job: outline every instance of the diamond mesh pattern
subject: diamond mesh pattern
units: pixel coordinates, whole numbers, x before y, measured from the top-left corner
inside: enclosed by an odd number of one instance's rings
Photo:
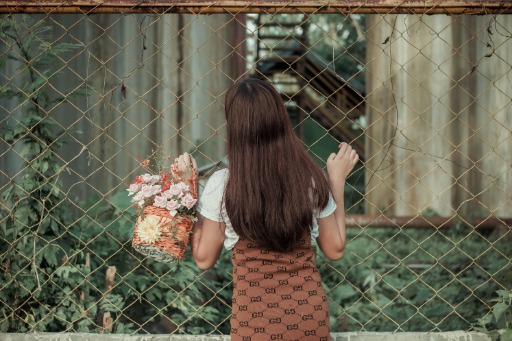
[[[191,152],[200,164],[201,190],[211,173],[226,166],[223,94],[232,81],[248,76],[270,79],[281,93],[297,133],[312,156],[322,165],[341,140],[352,144],[362,160],[350,178],[346,189],[348,244],[343,260],[331,262],[318,253],[317,262],[329,301],[331,331],[429,331],[466,330],[489,310],[494,291],[511,288],[512,161],[511,80],[512,20],[504,6],[493,15],[473,16],[461,14],[460,8],[442,8],[447,15],[399,14],[409,6],[333,8],[295,6],[291,3],[265,7],[242,6],[223,9],[216,3],[182,13],[187,7],[112,9],[93,15],[58,13],[77,10],[59,4],[48,7],[46,14],[1,14],[0,80],[0,194],[0,332],[57,331],[132,333],[229,334],[232,286],[230,253],[224,252],[215,268],[203,273],[196,268],[189,253],[180,265],[160,264],[133,251],[130,240],[135,217],[126,195],[127,184],[143,171],[139,162],[148,156]],[[424,14],[440,13],[440,7],[422,8]]]

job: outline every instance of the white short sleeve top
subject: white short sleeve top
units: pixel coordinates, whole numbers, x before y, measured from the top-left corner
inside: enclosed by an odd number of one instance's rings
[[[224,222],[226,226],[225,233],[224,247],[229,250],[233,248],[239,238],[238,234],[234,230],[227,215],[224,199],[224,192],[227,181],[228,172],[227,169],[222,169],[212,174],[200,196],[197,207],[198,212],[204,217],[217,222]],[[319,234],[317,219],[326,217],[333,213],[337,207],[330,192],[329,194],[329,199],[325,208],[319,212],[315,211],[312,224],[311,239],[312,244],[316,244],[316,239]]]

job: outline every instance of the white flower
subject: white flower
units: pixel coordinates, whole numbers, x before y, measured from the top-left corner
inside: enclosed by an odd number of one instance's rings
[[[132,202],[138,202],[142,200],[144,200],[144,196],[143,193],[139,192],[137,192],[132,199]]]
[[[181,199],[182,205],[183,205],[189,209],[190,209],[196,204],[197,200],[193,198],[193,196],[189,193],[188,193]]]
[[[151,177],[150,181],[153,185],[154,184],[160,181],[161,177],[160,179],[160,175],[154,175],[152,176]]]
[[[167,204],[167,198],[164,196],[155,196],[154,202],[154,206],[157,207],[166,208]]]
[[[145,200],[141,200],[137,202],[138,206],[142,208],[144,206],[145,202]]]
[[[160,219],[157,217],[151,215],[146,217],[143,221],[140,222],[138,226],[137,233],[139,237],[143,242],[148,243],[153,243],[157,241],[161,236],[160,225]]]
[[[142,187],[139,193],[143,193],[142,194],[145,198],[149,198],[149,197],[153,196],[153,192],[152,185],[142,185]]]
[[[152,175],[147,173],[141,176],[141,180],[145,183],[151,183],[152,179]]]
[[[137,183],[132,183],[134,184],[130,184],[128,191],[129,192],[128,195],[130,196],[138,192],[141,188],[142,187],[141,184]]]

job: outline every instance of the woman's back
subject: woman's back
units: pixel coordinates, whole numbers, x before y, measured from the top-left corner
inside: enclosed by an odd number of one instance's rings
[[[194,227],[191,246],[196,263],[200,268],[207,269],[214,265],[227,241],[232,250],[234,291],[232,305],[231,340],[329,340],[329,310],[317,267],[314,262],[315,252],[311,242],[316,240],[326,258],[338,259],[342,256],[345,243],[345,230],[343,202],[343,191],[345,179],[358,160],[357,154],[345,143],[340,144],[340,151],[329,156],[327,163],[329,182],[321,168],[311,159],[294,133],[285,108],[277,92],[269,83],[260,80],[248,79],[236,83],[227,91],[225,105],[228,136],[229,177],[223,182],[218,180],[218,171],[208,181],[198,207],[201,217]]]

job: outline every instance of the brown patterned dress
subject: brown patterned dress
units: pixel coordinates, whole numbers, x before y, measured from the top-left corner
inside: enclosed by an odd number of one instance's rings
[[[235,246],[232,253],[234,290],[233,291],[231,325],[231,341],[300,340],[330,341],[329,326],[329,314],[326,296],[322,286],[318,269],[314,262],[314,252],[310,242],[311,238],[307,235],[293,251],[284,253],[274,252],[262,249],[244,239],[240,239]]]

